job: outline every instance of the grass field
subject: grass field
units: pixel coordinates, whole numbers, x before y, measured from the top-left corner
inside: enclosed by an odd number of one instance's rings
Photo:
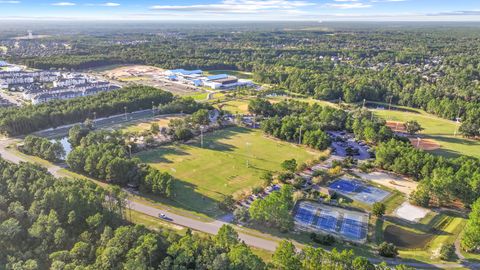
[[[261,183],[260,176],[266,171],[273,171],[280,170],[280,163],[285,160],[295,158],[299,163],[318,158],[320,152],[313,151],[291,144],[264,137],[263,132],[238,127],[234,127],[206,134],[204,140],[204,148],[200,148],[200,143],[198,139],[188,144],[172,144],[153,150],[141,153],[137,156],[143,161],[160,170],[167,171],[177,178],[175,203],[189,210],[192,210],[212,216],[220,214],[216,203],[226,195],[231,195],[246,190]]]
[[[152,119],[152,118],[140,121],[136,121],[132,122],[124,123],[115,128],[115,130],[119,130],[125,132],[140,132],[151,129],[150,128],[152,123],[157,123],[161,129],[161,127],[167,127],[169,123],[172,119],[177,119],[181,117],[177,116],[161,116],[154,119]]]
[[[248,108],[249,100],[245,99],[240,99],[236,100],[232,100],[223,102],[216,104],[217,106],[222,105],[222,109],[231,113],[236,114],[238,113],[243,114],[248,114]]]
[[[421,133],[425,138],[433,140],[440,144],[441,148],[430,152],[448,157],[456,157],[460,155],[466,155],[480,158],[480,141],[476,141],[464,138],[459,135],[454,136],[455,129],[456,131],[459,125],[452,121],[439,118],[420,110],[416,110],[409,108],[410,112],[391,110],[374,110],[375,114],[379,117],[383,118],[388,121],[394,121],[405,122],[411,120],[416,120],[425,129]]]

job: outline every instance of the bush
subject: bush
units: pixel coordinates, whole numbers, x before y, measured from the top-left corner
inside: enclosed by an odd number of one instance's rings
[[[372,212],[375,216],[380,217],[381,217],[385,214],[386,208],[385,204],[384,204],[380,202],[375,202],[373,205]]]
[[[443,244],[440,250],[440,259],[447,261],[450,261],[455,259],[455,246],[452,244]]]
[[[334,236],[328,234],[324,235],[320,234],[312,233],[310,235],[311,240],[319,244],[328,246],[332,246],[336,241],[335,237],[332,237]]]
[[[397,247],[393,244],[391,243],[383,242],[383,243],[379,245],[378,250],[380,256],[393,258],[397,256],[398,255],[398,251]]]
[[[302,187],[306,180],[303,177],[297,176],[294,178],[293,185],[296,189],[298,189],[302,188]]]
[[[241,207],[236,209],[235,209],[233,213],[235,222],[244,222],[248,221],[249,217],[249,212],[247,208]]]
[[[234,209],[235,205],[235,201],[231,195],[227,195],[229,196],[224,196],[223,200],[220,202],[219,203],[219,208],[226,211],[231,211]]]
[[[289,172],[287,172],[279,174],[278,178],[280,182],[284,183],[288,180],[292,179],[296,176],[294,174]]]
[[[252,188],[252,194],[258,194],[262,192],[263,191],[263,187],[259,186],[256,186]]]

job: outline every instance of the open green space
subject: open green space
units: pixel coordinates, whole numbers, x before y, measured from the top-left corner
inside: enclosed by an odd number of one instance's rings
[[[123,123],[113,127],[113,129],[129,133],[130,132],[141,132],[149,130],[151,126],[154,122],[158,124],[160,128],[163,127],[167,127],[169,123],[171,120],[181,118],[181,116],[179,115],[172,115],[170,116],[160,116],[153,118],[145,119],[137,121],[134,121]]]
[[[399,252],[401,257],[429,263],[438,261],[438,254],[440,249],[443,244],[450,244],[454,243],[463,228],[465,223],[465,219],[456,215],[447,213],[436,213],[432,212],[425,217],[420,222],[416,223],[409,222],[393,216],[388,216],[380,222],[377,222],[376,235],[376,242],[379,243],[385,241],[394,243],[400,248]]]
[[[430,152],[448,157],[456,157],[460,155],[466,155],[480,158],[480,141],[477,141],[464,138],[460,135],[454,136],[455,131],[458,129],[459,125],[453,121],[436,117],[421,110],[419,110],[408,108],[410,111],[388,110],[374,110],[376,115],[388,121],[394,121],[405,122],[411,120],[416,120],[424,129],[421,133],[425,138],[433,140],[440,144],[441,148]]]
[[[187,95],[185,96],[191,97],[195,100],[198,101],[202,101],[207,99],[208,93],[204,92],[200,93],[193,93],[189,95]]]
[[[261,131],[238,127],[233,127],[205,134],[204,139],[204,145],[202,149],[199,137],[187,144],[172,144],[138,154],[137,157],[156,168],[170,173],[177,178],[175,189],[175,203],[182,207],[212,216],[220,215],[217,204],[224,196],[242,192],[262,183],[260,177],[264,172],[281,170],[280,163],[285,160],[294,158],[300,163],[317,158],[321,153],[292,144],[265,137]]]
[[[223,111],[227,111],[234,114],[248,114],[248,108],[249,100],[247,99],[238,99],[236,100],[232,100],[226,101],[216,104],[217,106],[221,106]]]

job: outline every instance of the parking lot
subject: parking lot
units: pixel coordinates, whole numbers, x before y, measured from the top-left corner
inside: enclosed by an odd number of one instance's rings
[[[364,142],[358,141],[354,138],[353,134],[349,134],[345,132],[339,131],[329,131],[328,134],[332,140],[333,154],[337,156],[344,157],[351,156],[359,160],[365,160],[371,158],[371,155],[369,151],[370,147]]]
[[[298,203],[295,214],[294,219],[295,224],[298,229],[311,232],[317,232],[331,234],[350,241],[365,243],[368,229],[368,214],[354,211],[347,210],[342,208],[329,206],[322,204],[307,201],[303,201]]]

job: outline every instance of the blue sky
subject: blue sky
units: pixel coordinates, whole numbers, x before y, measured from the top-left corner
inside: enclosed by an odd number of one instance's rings
[[[107,20],[288,20],[341,21],[347,20],[364,21],[480,21],[480,0],[136,0],[114,0],[110,1],[80,0],[52,1],[44,0],[0,0],[1,19],[33,19],[44,20],[53,19],[86,20],[96,19]]]

